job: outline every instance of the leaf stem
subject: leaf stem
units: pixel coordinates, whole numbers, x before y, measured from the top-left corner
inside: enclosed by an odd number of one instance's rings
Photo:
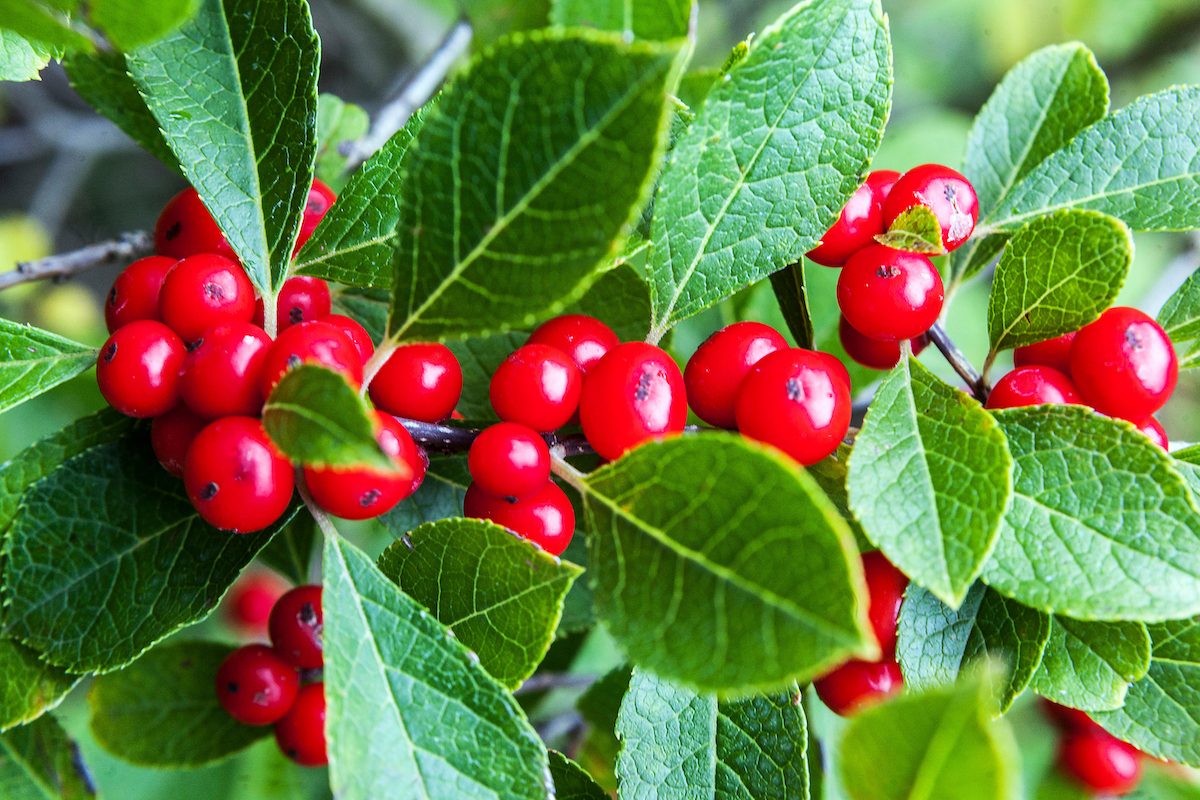
[[[339,534],[328,514],[316,505],[307,489],[303,479],[303,472],[298,470],[297,475],[296,488],[305,505],[326,538],[337,537]]]
[[[956,345],[940,323],[935,323],[928,332],[929,338],[971,390],[974,396],[981,402],[986,402],[989,390],[985,380]]]
[[[17,262],[16,269],[0,274],[0,290],[28,282],[49,279],[62,280],[91,269],[102,267],[123,261],[130,262],[151,255],[154,249],[153,235],[145,231],[135,231],[121,234],[113,240],[92,244],[76,250],[29,261]]]
[[[586,492],[586,475],[567,462],[564,456],[555,450],[551,450],[551,472],[582,494]]]

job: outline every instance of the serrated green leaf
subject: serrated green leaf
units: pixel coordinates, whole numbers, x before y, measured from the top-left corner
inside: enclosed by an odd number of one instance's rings
[[[233,651],[233,647],[209,642],[188,641],[165,645],[150,652],[128,669],[96,679],[88,695],[91,712],[91,730],[97,741],[109,752],[130,763],[158,767],[195,767],[218,760],[247,747],[270,733],[270,727],[253,727],[236,722],[220,705],[214,687],[215,676],[223,660]]]
[[[370,120],[366,111],[360,106],[343,100],[333,94],[322,93],[318,96],[317,119],[318,145],[315,160],[315,176],[340,192],[345,184],[344,174],[348,160],[342,149],[363,137],[369,130]]]
[[[797,5],[755,39],[746,57],[712,88],[692,125],[678,142],[662,178],[656,204],[649,267],[655,323],[652,339],[739,289],[801,259],[837,217],[845,200],[857,189],[879,142],[890,107],[891,65],[887,23],[876,0],[831,0]]]
[[[91,0],[89,7],[91,21],[103,30],[109,39],[121,50],[127,51],[152,42],[173,31],[196,12],[199,0],[158,0],[148,3],[143,0]]]
[[[283,281],[311,184],[316,144],[317,78],[319,47],[306,0],[276,0],[266,5],[253,0],[200,0],[199,12],[175,32],[128,55],[128,67],[185,175],[217,222],[257,288],[270,296]]]
[[[550,16],[551,24],[570,27],[588,27],[621,33],[626,39],[670,40],[688,36],[693,0],[641,0],[635,3],[624,0],[552,0]]]
[[[1171,339],[1176,348],[1181,369],[1200,367],[1200,269],[1192,273],[1164,304],[1158,315],[1157,320]]]
[[[1158,620],[1200,613],[1200,519],[1185,481],[1172,467],[1171,458],[1127,423],[1106,418],[1076,405],[1005,410],[996,413],[1014,459],[1014,502],[1002,521],[999,540],[983,577],[993,588],[1027,605],[1084,620]]]
[[[893,222],[886,233],[875,236],[875,241],[894,249],[934,256],[945,254],[940,223],[930,208],[922,205],[916,205],[901,213]]]
[[[812,317],[809,306],[807,289],[805,285],[803,263],[794,263],[770,275],[771,285],[789,330],[798,347],[814,348],[814,334]]]
[[[805,680],[852,655],[873,655],[864,625],[860,565],[850,530],[814,481],[778,452],[749,443],[739,437],[715,433],[646,444],[580,480],[589,546],[588,562],[597,613],[634,663],[693,686],[733,695]]]
[[[0,795],[7,800],[83,800],[96,797],[96,792],[76,745],[53,717],[46,716],[31,724],[14,729],[0,736]]]
[[[1034,219],[1011,237],[998,263],[988,304],[988,325],[992,353],[1042,341],[1076,330],[1093,321],[1112,304],[1125,280],[1133,259],[1133,240],[1130,231],[1121,221],[1097,212],[1082,210],[1065,210]]]
[[[1054,615],[1050,638],[1040,667],[1033,680],[1033,689],[1039,694],[1059,704],[1091,712],[1120,708],[1124,702],[1129,684],[1144,677],[1149,667],[1151,655],[1151,641],[1145,626],[1138,622],[1084,622]]]
[[[555,791],[555,800],[609,800],[609,795],[577,764],[556,751],[549,751],[549,768]]]
[[[49,62],[53,54],[49,47],[31,42],[13,31],[0,28],[0,81],[10,81],[19,82],[38,79],[41,71]]]
[[[3,22],[3,27],[27,39],[65,50],[93,50],[94,46],[91,39],[73,27],[70,19],[63,9],[37,0],[0,0],[0,18]]]
[[[332,788],[337,797],[348,800],[396,796],[424,800],[457,800],[466,796],[498,800],[550,800],[547,751],[514,700],[442,626],[379,571],[368,557],[337,535],[326,536],[323,608],[328,745]]]
[[[982,569],[996,540],[999,522],[1007,507],[1011,491],[1011,460],[1002,433],[994,420],[974,399],[942,382],[917,361],[909,357],[889,373],[877,391],[850,455],[848,485],[850,506],[870,540],[900,569],[949,605],[957,607]]]
[[[460,516],[463,512],[463,500],[471,479],[464,455],[451,457],[433,457],[420,487],[413,496],[398,505],[381,517],[381,521],[394,537],[400,537],[423,523],[434,522],[450,517]]]
[[[96,350],[44,330],[0,318],[0,413],[41,394],[88,369],[95,363]]]
[[[35,652],[10,639],[0,639],[0,732],[30,722],[57,705],[76,684],[80,679],[40,660]]]
[[[618,35],[555,30],[512,37],[485,52],[443,95],[424,123],[412,151],[402,187],[389,334],[407,340],[481,334],[529,324],[580,296],[601,264],[614,255],[642,203],[664,145],[668,117],[667,92],[674,87],[682,56],[678,45],[622,44]]]

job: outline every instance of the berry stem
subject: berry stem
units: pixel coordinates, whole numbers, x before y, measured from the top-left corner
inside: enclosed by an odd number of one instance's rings
[[[278,333],[278,310],[277,305],[278,292],[276,291],[268,294],[264,294],[262,299],[263,303],[263,328],[268,337],[273,341]]]
[[[326,538],[338,536],[338,532],[331,519],[313,500],[303,479],[303,470],[297,470],[296,481],[296,488],[305,505]]]
[[[564,456],[560,455],[556,446],[551,451],[551,472],[582,494],[586,491],[585,475],[567,462]]]
[[[4,273],[0,273],[0,290],[24,283],[47,279],[62,280],[91,269],[119,263],[127,263],[152,255],[154,251],[153,235],[145,231],[122,233],[115,239],[86,246],[79,249],[34,260],[18,262],[15,269]]]
[[[388,338],[380,343],[372,355],[363,366],[363,378],[359,396],[366,396],[372,381],[398,347],[398,343],[394,339]]]
[[[981,402],[986,401],[989,390],[985,380],[954,343],[940,323],[936,323],[928,331],[929,338],[971,390],[974,396]]]

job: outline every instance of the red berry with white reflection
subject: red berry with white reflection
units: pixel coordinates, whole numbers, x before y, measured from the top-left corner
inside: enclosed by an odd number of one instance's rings
[[[1139,783],[1142,769],[1142,755],[1137,749],[1102,730],[1067,733],[1060,742],[1059,762],[1063,770],[1083,786],[1097,793],[1109,796],[1121,796],[1134,790]]]
[[[1169,450],[1169,440],[1166,431],[1157,419],[1150,417],[1145,422],[1138,426],[1138,430],[1155,444],[1164,450]]]
[[[1083,400],[1069,377],[1055,369],[1044,366],[1028,366],[1017,368],[1004,375],[991,390],[986,405],[990,409],[1001,409],[1046,404],[1083,404]]]
[[[315,669],[323,666],[323,639],[322,586],[306,585],[293,588],[281,596],[270,611],[268,626],[272,644],[276,653],[293,666],[300,669]]]
[[[893,368],[899,363],[901,355],[901,344],[897,341],[883,341],[866,336],[855,329],[842,317],[839,321],[839,339],[846,352],[853,360],[862,365],[877,370],[885,370]],[[929,344],[928,336],[922,335],[909,341],[914,356],[918,354]]]
[[[376,436],[382,450],[394,463],[395,471],[391,473],[369,468],[305,467],[304,472],[305,482],[314,502],[325,511],[341,518],[359,520],[377,517],[392,509],[402,500],[412,495],[423,480],[427,464],[425,457],[408,432],[395,417],[379,411],[374,411],[379,426]]]
[[[327,321],[330,314],[332,303],[329,285],[323,279],[307,276],[296,276],[286,280],[280,289],[276,302],[277,314],[277,331],[282,331],[291,326],[306,321],[320,320]],[[256,325],[262,326],[264,322],[263,309],[263,302],[260,298],[256,303],[255,314],[253,320]]]
[[[289,505],[294,487],[293,467],[267,437],[260,420],[251,417],[233,416],[212,422],[197,435],[188,452],[184,469],[184,483],[190,500],[202,518],[214,527],[239,533],[247,533],[268,527],[281,517]]]
[[[374,345],[368,332],[360,323],[348,316],[337,314],[328,314],[319,320],[337,328],[350,339],[358,351],[362,362],[366,363],[374,353]]]
[[[387,360],[370,384],[370,397],[378,408],[401,418],[430,422],[438,422],[450,416],[461,397],[463,378],[461,367],[452,351],[441,343],[418,343],[399,346]]]
[[[841,211],[839,217],[821,238],[821,244],[807,254],[809,259],[824,266],[839,267],[858,250],[872,243],[875,236],[885,232],[882,207],[887,191],[879,192],[880,188],[889,190],[900,174],[888,171],[881,171],[872,174],[851,196]]]
[[[497,497],[520,498],[536,492],[549,481],[551,469],[550,451],[545,441],[536,431],[516,423],[502,422],[490,426],[481,432],[471,444],[468,456],[468,467],[473,480],[484,492]]]
[[[314,179],[308,195],[295,247],[293,253],[297,252],[309,239],[335,201],[337,196],[329,186],[319,179]]]
[[[1178,378],[1178,361],[1171,341],[1157,322],[1139,310],[1127,307],[1115,307],[1107,310],[1095,321],[1078,332],[1071,350],[1071,374],[1081,395],[1087,403],[1101,413],[1139,423],[1159,410],[1172,394]]]
[[[159,320],[159,296],[166,274],[176,264],[176,259],[160,256],[150,256],[133,262],[115,279],[107,298],[104,311],[107,328],[110,333],[131,322],[142,320]]]
[[[974,230],[979,214],[978,198],[970,182],[960,173],[946,166],[935,164],[926,164],[914,168],[903,174],[892,187],[883,206],[884,226],[889,227],[906,210],[919,205],[928,207],[939,221],[943,244],[946,250],[954,250],[966,241]]]
[[[280,749],[289,759],[302,766],[318,767],[328,764],[325,731],[326,705],[323,681],[301,687],[290,710],[275,726],[275,738]]]
[[[97,380],[101,394],[114,409],[127,416],[145,418],[161,415],[173,408],[179,400],[179,376],[186,354],[183,341],[170,329],[161,323],[150,320],[141,320],[125,325],[114,332],[100,349],[97,358]]]
[[[592,367],[585,379],[580,399],[580,420],[586,439],[602,458],[613,461],[629,450],[647,441],[660,439],[682,432],[687,420],[687,402],[684,379],[674,360],[662,349],[644,342],[628,342],[614,348]]]
[[[215,683],[218,700],[227,713],[236,720],[244,724],[258,726],[272,724],[283,718],[292,707],[299,689],[299,677],[297,671],[267,646],[254,644],[236,649],[223,661],[216,674]]]
[[[535,329],[526,344],[539,344],[553,347],[567,354],[583,373],[587,373],[591,367],[610,350],[620,343],[615,332],[608,325],[593,317],[580,314],[571,314],[555,317],[545,322]]]
[[[223,256],[211,254],[199,254],[179,260],[165,277],[160,294],[159,308],[162,321],[187,342],[195,341],[208,329],[224,322],[250,322],[255,308],[254,288],[239,264]]]
[[[753,366],[766,355],[788,347],[787,342],[782,335],[769,326],[758,322],[746,321],[731,324],[715,332],[699,346],[687,363],[684,372],[684,380],[688,402],[695,414],[706,422],[717,427],[731,429],[736,426],[735,409],[738,391],[742,382]]]
[[[289,589],[288,583],[274,573],[264,570],[247,572],[237,580],[231,588],[223,603],[223,613],[230,624],[248,634],[266,634],[271,613],[276,603]]]
[[[464,499],[464,513],[466,517],[489,520],[536,544],[551,555],[560,555],[570,543],[575,527],[575,515],[569,499],[563,490],[548,480],[539,490],[519,499],[492,496],[473,483],[469,486]]]
[[[839,716],[848,716],[869,706],[881,702],[903,690],[903,677],[898,663],[893,660],[874,662],[851,660],[813,682],[814,689],[824,704]]]
[[[756,364],[745,379],[738,396],[736,411],[738,429],[743,435],[778,448],[803,465],[811,465],[833,453],[848,431],[851,417],[851,396],[844,366],[827,354],[796,348],[771,353]]]
[[[869,601],[868,615],[874,633],[880,645],[883,660],[893,660],[895,656],[899,611],[910,580],[877,550],[862,555],[863,568],[868,589]]]
[[[892,170],[875,170],[868,174],[866,184],[871,187],[877,199],[881,206],[885,202],[891,191],[901,176],[900,172]]]
[[[363,366],[357,347],[339,328],[321,321],[311,321],[292,326],[281,332],[268,350],[260,375],[260,384],[263,397],[269,397],[271,391],[288,370],[302,364],[316,364],[343,374],[355,388],[362,384]]]
[[[236,415],[258,415],[264,403],[259,381],[271,341],[262,329],[246,321],[220,324],[209,329],[194,343],[184,362],[179,387],[181,399],[196,414],[211,419]]]
[[[187,452],[196,435],[208,424],[208,420],[196,414],[182,404],[152,420],[150,434],[152,448],[159,462],[167,472],[177,477],[182,477]]]
[[[1047,366],[1066,374],[1070,374],[1070,352],[1076,336],[1076,332],[1072,331],[1057,337],[1040,342],[1016,348],[1013,353],[1013,358],[1015,367],[1034,366]]]
[[[178,259],[204,253],[213,253],[232,259],[238,258],[209,212],[194,189],[189,187],[178,194],[167,203],[156,222],[155,231],[155,251],[160,255]]]
[[[938,271],[926,256],[897,250],[878,244],[863,248],[850,258],[840,273],[837,288],[837,300],[843,315],[853,328],[869,338],[890,341],[918,338],[937,322],[944,301],[944,288]]]
[[[528,344],[519,348],[507,357],[494,372],[489,387],[490,404],[502,420],[518,423],[538,431],[549,432],[565,425],[572,417],[578,408],[583,379],[581,371],[570,355],[554,347],[540,344]]]

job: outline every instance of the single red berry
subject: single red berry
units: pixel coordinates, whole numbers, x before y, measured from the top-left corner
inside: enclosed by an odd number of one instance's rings
[[[662,349],[644,342],[628,342],[614,348],[592,367],[584,382],[580,400],[580,421],[587,440],[602,458],[612,461],[646,441],[661,439],[682,432],[687,421],[687,398],[683,377],[675,361]]]
[[[1149,438],[1153,443],[1165,450],[1169,450],[1169,440],[1166,431],[1158,420],[1153,417],[1150,417],[1138,427],[1139,431]]]
[[[823,677],[814,681],[813,686],[823,703],[838,715],[847,716],[899,693],[903,688],[903,677],[898,663],[894,660],[875,662],[852,660],[843,664]]]
[[[150,256],[133,262],[117,277],[112,286],[105,305],[105,316],[107,328],[110,333],[128,323],[140,320],[159,320],[159,296],[166,273],[177,263],[175,259],[162,256]]]
[[[471,444],[468,456],[468,467],[473,480],[484,492],[497,497],[520,498],[538,491],[550,480],[550,452],[545,440],[535,431],[517,423],[501,422],[484,429]]]
[[[743,435],[778,448],[803,465],[811,465],[833,453],[848,431],[851,417],[850,387],[843,366],[827,354],[796,348],[774,352],[757,363],[743,382],[736,405],[737,428]]]
[[[1070,354],[1077,332],[1069,332],[1060,336],[1037,343],[1016,348],[1013,354],[1014,363],[1015,367],[1032,366],[1047,366],[1069,375],[1070,371]]]
[[[186,354],[183,342],[175,333],[161,323],[151,320],[141,320],[125,325],[112,334],[99,351],[97,359],[97,380],[101,394],[114,409],[127,416],[145,418],[161,415],[175,406],[179,398],[179,376]]]
[[[255,726],[272,724],[283,718],[292,707],[299,689],[299,677],[297,671],[266,645],[252,644],[235,649],[221,664],[216,674],[215,684],[218,700],[228,714],[241,723]]]
[[[492,496],[473,483],[469,486],[464,499],[464,513],[466,517],[489,520],[536,544],[551,555],[560,555],[570,543],[575,527],[575,514],[569,499],[563,490],[551,481],[547,481],[540,489],[519,499]]]
[[[254,289],[241,266],[225,257],[211,254],[200,254],[181,259],[167,274],[160,293],[160,314],[163,321],[188,343],[197,339],[208,329],[224,322],[249,322],[253,316],[255,304]]]
[[[218,226],[194,189],[188,187],[171,199],[160,214],[155,227],[155,249],[158,254],[178,259],[205,253],[219,254],[231,259],[238,258]]]
[[[884,227],[889,227],[905,211],[917,205],[927,206],[934,213],[941,228],[943,245],[948,250],[954,250],[969,238],[978,219],[979,209],[977,196],[970,182],[960,173],[946,166],[935,164],[926,164],[912,169],[902,175],[891,189],[883,206]]]
[[[1061,739],[1059,751],[1059,762],[1064,771],[1085,787],[1095,792],[1110,796],[1124,795],[1134,790],[1140,781],[1142,766],[1142,755],[1136,748],[1112,736],[1103,730],[1084,732],[1069,732]]]
[[[1104,312],[1097,320],[1079,331],[1071,350],[1071,374],[1080,393],[1086,402],[1101,413],[1139,423],[1161,408],[1173,392],[1178,378],[1178,363],[1173,345],[1160,325],[1141,311],[1127,307],[1113,307]]]
[[[370,397],[378,408],[398,417],[427,422],[437,422],[449,417],[461,397],[463,378],[461,367],[450,349],[441,343],[418,343],[399,346],[384,364],[370,384]]]
[[[307,242],[336,199],[337,195],[329,186],[319,179],[314,179],[308,195],[293,255]]]
[[[492,376],[489,389],[491,405],[502,420],[518,423],[542,432],[552,431],[566,424],[577,410],[582,386],[582,373],[570,355],[554,347],[540,344],[527,344],[517,349],[502,362]]]
[[[1042,709],[1049,721],[1062,731],[1069,732],[1081,732],[1104,731],[1101,727],[1090,718],[1085,712],[1042,699]]]
[[[287,279],[283,284],[277,297],[277,331],[282,331],[294,324],[306,321],[319,320],[328,321],[332,302],[328,284],[323,279],[306,276],[297,276]],[[260,297],[256,304],[253,323],[261,327],[264,323],[263,301]]]
[[[868,174],[866,182],[871,188],[875,194],[878,203],[882,206],[902,174],[897,171],[891,170],[875,170]]]
[[[304,669],[315,669],[323,666],[323,619],[321,601],[323,588],[318,585],[306,585],[293,588],[281,596],[269,613],[269,631],[272,644],[276,653],[295,668]]]
[[[237,533],[248,533],[266,528],[278,520],[288,508],[294,486],[293,467],[267,437],[260,420],[242,416],[231,416],[212,422],[197,435],[188,452],[184,469],[184,482],[189,498],[203,519],[215,527]]]
[[[184,362],[179,389],[182,400],[196,414],[211,419],[235,415],[254,416],[260,412],[264,402],[259,380],[272,341],[262,329],[247,322],[230,322],[209,329],[193,344]]]
[[[268,623],[272,610],[277,602],[289,589],[288,583],[273,572],[262,570],[247,572],[237,580],[231,588],[223,603],[224,615],[230,624],[248,634],[266,634],[268,630]]]
[[[742,382],[753,366],[766,355],[788,347],[787,341],[774,328],[758,322],[746,321],[731,324],[715,332],[699,346],[687,363],[683,374],[688,402],[695,414],[708,423],[717,427],[731,429],[736,426],[735,410],[737,394]]]
[[[897,638],[898,620],[903,597],[909,583],[909,579],[877,550],[861,556],[869,597],[868,614],[873,631],[880,645],[883,660],[894,660]]]
[[[368,332],[360,323],[348,316],[337,314],[328,314],[319,320],[337,328],[349,338],[356,347],[364,364],[370,359],[374,352],[374,345]]]
[[[165,413],[154,418],[151,424],[151,444],[156,457],[162,466],[171,474],[177,477],[182,477],[187,452],[196,435],[208,424],[208,420],[197,415],[185,406],[180,405]]]
[[[876,187],[885,183],[890,191],[890,185],[886,178],[876,178],[874,182],[869,178],[853,193],[841,211],[839,217],[821,238],[821,244],[807,254],[809,259],[824,266],[840,268],[855,251],[873,243],[875,236],[884,233],[882,205],[884,193],[880,194]]]
[[[616,334],[608,325],[593,317],[580,314],[571,314],[555,317],[545,322],[535,329],[526,344],[539,344],[553,347],[567,354],[584,374],[610,350],[620,343]]]
[[[999,409],[1046,404],[1067,404],[1082,405],[1083,401],[1070,378],[1053,368],[1042,366],[1028,366],[1014,369],[1003,376],[991,390],[986,405],[988,409]]]
[[[899,341],[883,341],[866,336],[853,328],[842,316],[839,321],[839,339],[846,352],[853,360],[862,365],[876,370],[889,370],[899,363],[901,355],[901,345]],[[919,354],[929,343],[928,335],[923,334],[917,338],[909,340],[913,355]]]
[[[928,331],[940,315],[944,298],[944,289],[940,275],[930,260],[924,255],[899,251],[876,243],[860,250],[848,260],[839,277],[837,288],[837,300],[843,315],[851,326],[866,336],[876,339],[891,341],[916,338]]]
[[[275,726],[276,741],[280,749],[289,759],[303,766],[322,766],[328,763],[325,732],[326,705],[323,681],[302,686],[290,711]]]
[[[306,467],[304,471],[306,485],[315,503],[323,509],[338,517],[358,520],[378,517],[415,492],[424,478],[427,462],[423,453],[406,430],[396,418],[379,411],[375,411],[379,426],[376,436],[383,452],[391,458],[395,465],[395,472],[388,473],[366,468]]]
[[[304,364],[317,364],[342,373],[355,388],[362,384],[363,366],[357,347],[338,327],[321,321],[311,321],[292,326],[281,332],[269,348],[260,375],[260,383],[263,396],[268,397],[271,391],[289,369]]]

